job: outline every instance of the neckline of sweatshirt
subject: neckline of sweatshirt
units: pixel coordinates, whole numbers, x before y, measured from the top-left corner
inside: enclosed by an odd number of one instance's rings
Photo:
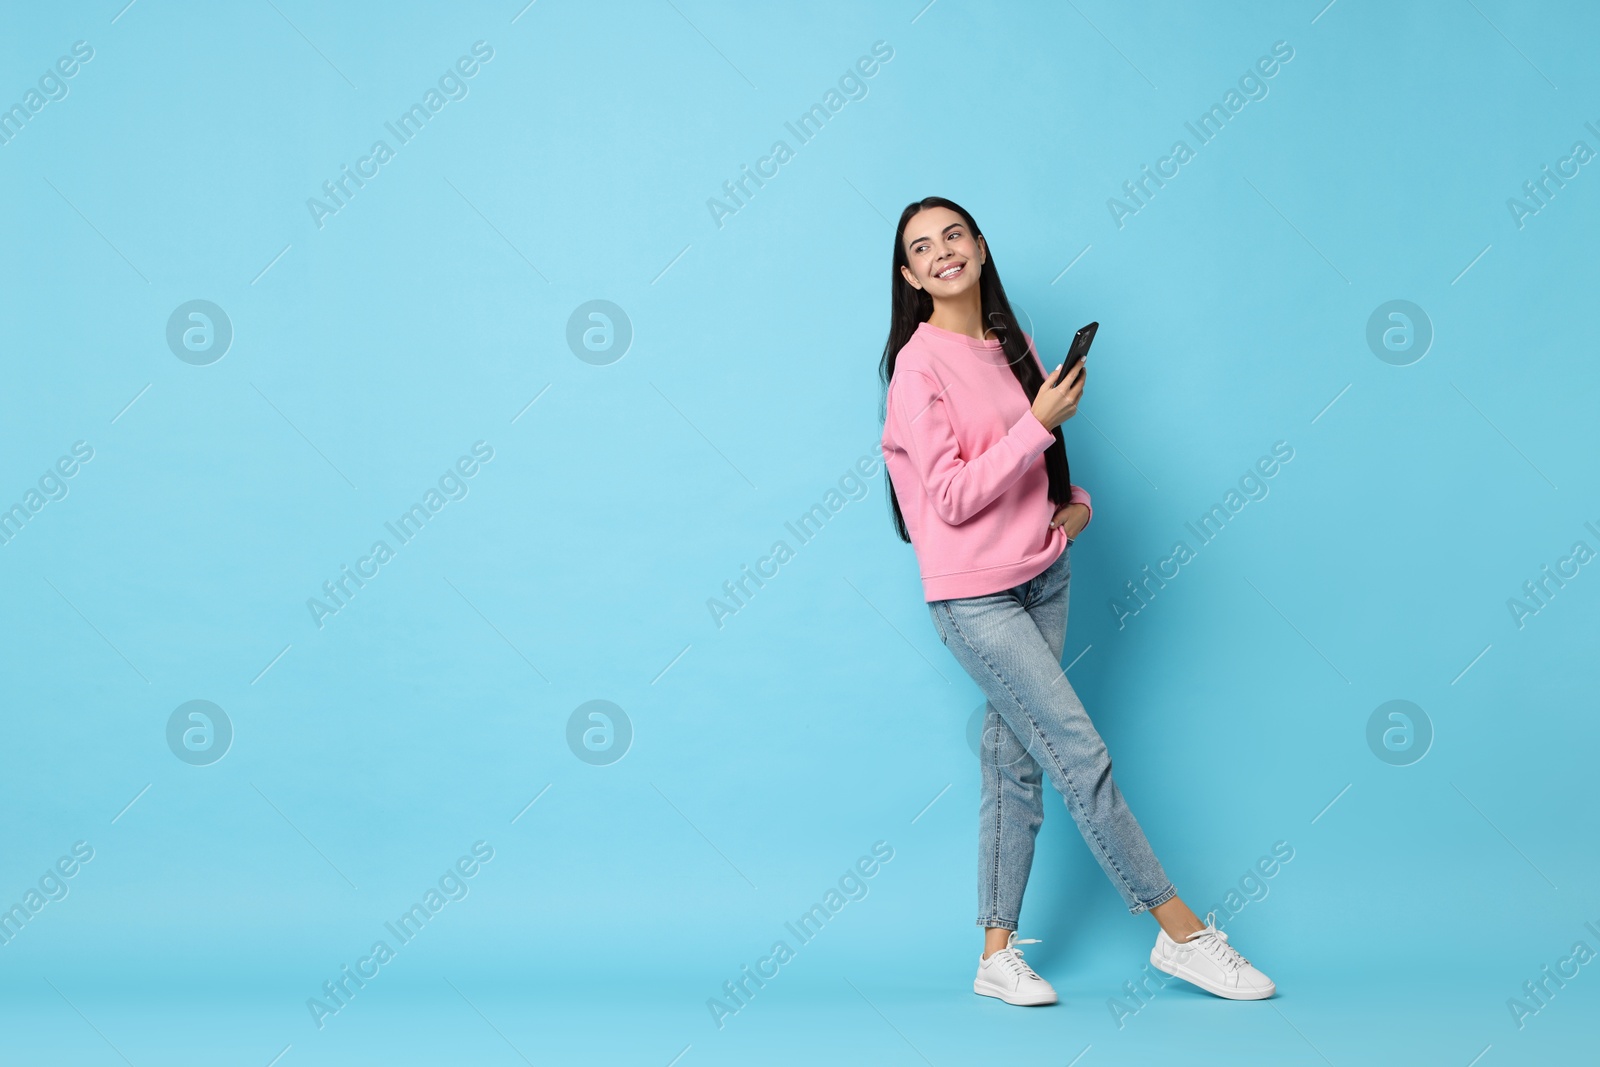
[[[1005,366],[1001,340],[985,338],[981,339],[934,326],[930,321],[921,321],[913,334],[914,338],[920,335],[923,339],[936,343],[940,342],[961,345],[985,358],[985,362],[998,366]],[[985,355],[989,353],[994,353],[1000,356],[998,361]]]
[[[1056,509],[1048,495],[1048,476],[1043,455],[1055,438],[1036,418],[997,340],[973,338],[922,322],[898,353],[890,387],[882,444],[886,465],[918,560],[926,601],[988,595],[1032,579],[1053,563],[1067,546],[1065,529],[1049,525]],[[1024,334],[1031,356],[1039,360],[1030,337]]]

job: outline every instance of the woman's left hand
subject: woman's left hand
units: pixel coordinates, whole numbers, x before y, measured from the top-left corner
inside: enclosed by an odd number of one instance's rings
[[[1089,508],[1080,503],[1070,503],[1058,509],[1050,524],[1053,527],[1059,526],[1065,529],[1069,539],[1075,539],[1087,524],[1089,517]]]

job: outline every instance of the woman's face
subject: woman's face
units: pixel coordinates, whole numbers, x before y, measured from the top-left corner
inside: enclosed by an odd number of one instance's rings
[[[960,214],[948,208],[940,206],[922,210],[913,215],[906,225],[903,240],[908,266],[902,268],[902,274],[909,283],[928,292],[936,300],[949,299],[977,288],[987,250],[981,237],[973,235]]]

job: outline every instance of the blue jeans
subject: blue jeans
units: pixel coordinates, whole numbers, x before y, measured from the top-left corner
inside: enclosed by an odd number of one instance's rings
[[[1037,577],[996,594],[927,602],[939,638],[989,699],[982,738],[979,852],[979,925],[1016,930],[1043,812],[1041,769],[1047,772],[1097,860],[1134,915],[1175,897],[1175,891],[1113,779],[1109,753],[1061,669],[1070,577],[1069,548],[1057,560]]]

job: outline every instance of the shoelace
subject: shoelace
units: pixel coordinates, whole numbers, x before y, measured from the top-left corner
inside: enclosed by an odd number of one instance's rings
[[[1232,973],[1249,964],[1248,960],[1229,944],[1227,934],[1214,927],[1214,912],[1208,913],[1206,927],[1192,934],[1186,939],[1186,943],[1197,947]]]
[[[1012,940],[1007,947],[997,952],[990,958],[1003,957],[1000,962],[1011,970],[1017,977],[1030,977],[1043,981],[1022,958],[1023,951],[1015,945],[1034,943],[1041,943],[1041,939],[1035,939],[1029,938]]]

